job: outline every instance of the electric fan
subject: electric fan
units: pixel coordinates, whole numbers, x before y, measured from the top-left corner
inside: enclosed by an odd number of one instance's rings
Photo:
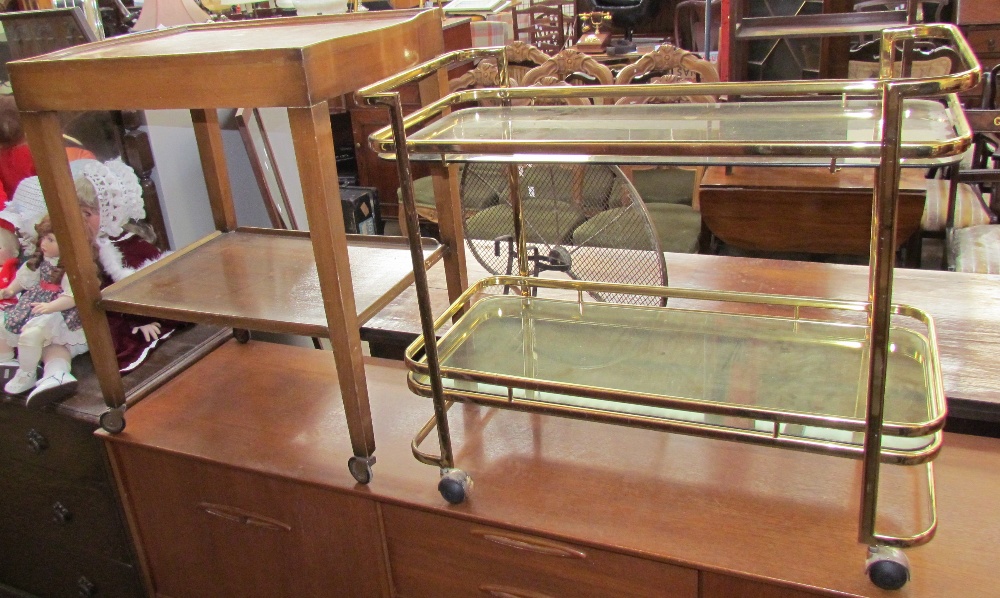
[[[595,165],[470,163],[464,167],[461,179],[461,194],[466,241],[473,256],[491,275],[518,275],[517,243],[514,234],[514,217],[510,194],[511,169],[515,169],[521,198],[529,275],[640,285],[665,286],[667,282],[666,266],[658,237],[642,201],[632,184],[617,166]],[[594,300],[620,303],[662,305],[663,298],[626,294],[591,294]]]

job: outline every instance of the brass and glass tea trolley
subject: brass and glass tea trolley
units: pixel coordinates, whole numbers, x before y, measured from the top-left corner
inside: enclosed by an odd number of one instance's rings
[[[434,416],[412,442],[416,459],[441,468],[440,492],[448,502],[461,503],[472,485],[468,475],[455,467],[447,411],[455,401],[849,457],[863,460],[859,539],[869,546],[866,570],[875,585],[899,589],[910,578],[903,548],[928,542],[936,528],[932,461],[939,450],[946,411],[933,320],[919,309],[892,303],[896,199],[901,167],[927,167],[957,162],[970,144],[970,131],[954,94],[977,84],[981,69],[957,29],[947,24],[883,30],[879,79],[646,85],[642,96],[710,95],[731,101],[704,104],[528,105],[535,98],[616,98],[623,95],[621,86],[526,88],[499,87],[455,92],[404,117],[395,89],[461,61],[496,59],[501,82],[505,81],[506,61],[502,48],[452,52],[357,92],[367,103],[389,105],[393,124],[371,136],[373,149],[398,163],[414,266],[421,261],[410,161],[445,164],[486,162],[506,164],[519,274],[480,279],[434,321],[424,269],[415,267],[422,334],[406,351],[410,389],[433,400]],[[752,165],[860,167],[875,168],[868,302],[858,302],[606,283],[528,276],[523,188],[518,179],[523,164]],[[875,531],[880,466],[920,466],[926,473],[927,520],[923,530],[905,537]],[[915,39],[947,39],[963,62],[948,76],[916,78],[898,76],[902,50]],[[436,428],[441,454],[427,454],[419,445]],[[657,301],[596,302],[590,297],[610,294]],[[491,106],[460,108],[487,99]]]

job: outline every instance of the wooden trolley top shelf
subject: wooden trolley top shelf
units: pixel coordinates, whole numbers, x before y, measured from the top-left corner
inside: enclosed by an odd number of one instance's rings
[[[112,311],[239,328],[314,336],[328,335],[327,319],[311,242],[307,233],[281,232],[262,229],[242,229],[231,233],[215,233],[105,289],[102,294],[102,305]],[[348,249],[359,324],[367,321],[413,281],[409,250],[403,238],[348,235]],[[424,257],[431,265],[440,258],[443,249],[435,240],[424,240]]]
[[[328,16],[202,24],[176,27],[83,45],[10,64],[9,68],[20,110],[82,110],[307,106],[344,94],[413,65],[426,55],[436,36],[440,44],[441,16],[435,11],[374,11],[370,12]]]

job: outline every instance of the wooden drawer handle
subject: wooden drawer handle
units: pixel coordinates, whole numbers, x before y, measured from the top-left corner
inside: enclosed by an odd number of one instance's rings
[[[540,593],[535,591],[525,590],[503,586],[489,585],[481,585],[479,590],[495,598],[553,598],[549,595]]]
[[[210,515],[238,523],[278,531],[291,531],[291,526],[278,520],[253,513],[237,507],[207,503],[200,503],[198,507]]]
[[[472,528],[469,533],[485,540],[508,547],[563,558],[585,559],[587,555],[582,551],[571,547],[534,537],[513,533],[499,534],[492,530]]]

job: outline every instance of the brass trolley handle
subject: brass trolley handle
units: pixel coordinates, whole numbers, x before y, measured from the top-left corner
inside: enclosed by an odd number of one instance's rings
[[[470,534],[500,545],[512,548],[560,558],[587,559],[586,553],[580,550],[554,542],[520,534],[509,533],[501,534],[493,530],[474,528],[470,530]]]
[[[197,506],[206,513],[213,516],[237,523],[277,531],[291,531],[291,526],[278,520],[264,516],[236,507],[203,502]]]
[[[480,591],[485,593],[494,598],[553,598],[549,595],[529,590],[525,590],[497,585],[488,584],[479,586]]]

